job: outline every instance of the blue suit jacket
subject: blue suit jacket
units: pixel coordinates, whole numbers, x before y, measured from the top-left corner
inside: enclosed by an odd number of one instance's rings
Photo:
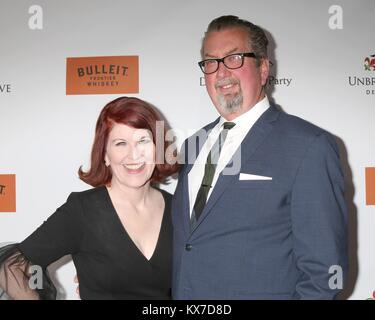
[[[241,145],[241,170],[233,175],[220,175],[197,224],[191,231],[189,221],[188,174],[194,162],[194,152],[187,152],[187,147],[198,138],[193,136],[183,143],[182,151],[186,163],[181,170],[172,205],[174,230],[173,283],[172,294],[175,299],[334,299],[340,285],[340,274],[347,274],[347,210],[344,198],[344,180],[340,166],[337,146],[332,136],[325,131],[299,118],[286,114],[271,106],[257,121],[247,135]],[[239,180],[239,172],[263,176],[272,177],[272,180]],[[203,129],[210,130],[216,125],[218,119]]]

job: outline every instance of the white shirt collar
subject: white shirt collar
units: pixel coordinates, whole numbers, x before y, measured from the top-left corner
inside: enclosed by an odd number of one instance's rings
[[[270,106],[269,101],[267,96],[264,97],[264,98],[247,111],[231,121],[235,123],[237,125],[232,129],[236,128],[237,131],[239,127],[240,128],[248,131],[250,128]],[[228,121],[223,117],[221,116],[218,124],[217,127],[221,129],[224,123]]]

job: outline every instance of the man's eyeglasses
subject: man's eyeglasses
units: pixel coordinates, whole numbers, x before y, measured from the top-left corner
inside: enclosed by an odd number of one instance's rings
[[[219,63],[222,62],[226,68],[231,69],[237,69],[242,67],[244,62],[244,58],[246,57],[257,58],[257,56],[252,52],[249,52],[245,53],[237,53],[228,55],[222,58],[213,59],[209,59],[203,60],[199,62],[198,63],[203,73],[207,74],[211,74],[217,71],[219,67]]]

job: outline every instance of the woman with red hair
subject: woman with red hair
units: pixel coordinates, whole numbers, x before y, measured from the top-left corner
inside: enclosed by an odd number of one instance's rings
[[[48,265],[65,255],[72,254],[80,284],[80,295],[82,299],[170,299],[172,247],[171,194],[155,187],[156,183],[164,182],[169,176],[177,172],[179,165],[170,163],[174,159],[171,155],[167,158],[165,150],[170,150],[170,144],[165,140],[166,125],[159,113],[148,102],[132,97],[121,97],[107,104],[102,111],[97,121],[95,136],[91,156],[91,168],[86,172],[79,168],[79,178],[95,188],[86,191],[71,193],[66,202],[45,222],[23,242],[0,249],[0,286],[11,299],[56,299],[56,290],[45,270]],[[30,266],[39,266],[43,272],[43,288],[30,288]]]

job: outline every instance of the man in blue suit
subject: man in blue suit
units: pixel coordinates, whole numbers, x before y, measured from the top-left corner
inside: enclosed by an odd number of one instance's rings
[[[174,241],[173,283],[172,294],[175,299],[333,299],[341,289],[347,270],[347,210],[344,198],[344,180],[340,166],[338,150],[333,137],[327,132],[301,119],[282,112],[270,104],[264,91],[269,72],[269,61],[267,57],[267,39],[262,29],[251,23],[234,16],[223,16],[212,21],[208,27],[202,43],[202,60],[199,64],[204,74],[207,91],[220,117],[184,142],[182,149],[184,165],[180,173],[173,203]]]

